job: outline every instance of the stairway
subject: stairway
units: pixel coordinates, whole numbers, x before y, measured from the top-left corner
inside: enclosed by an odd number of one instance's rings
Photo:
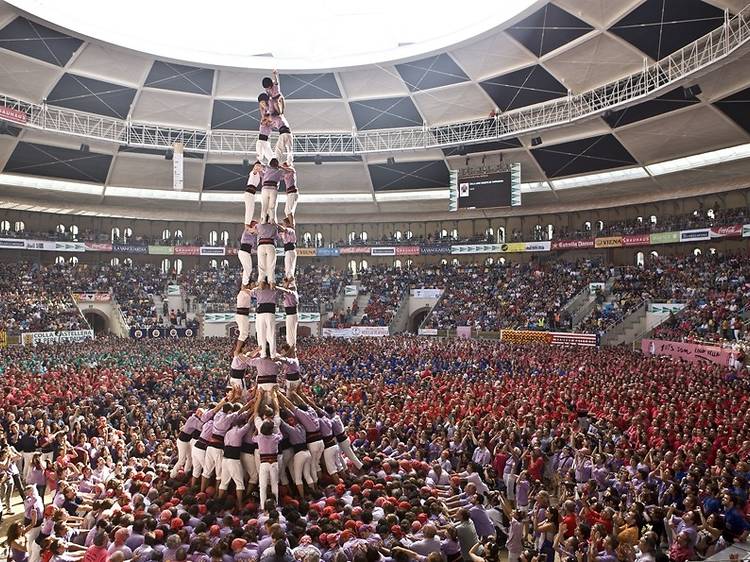
[[[365,294],[361,294],[357,296],[356,301],[359,308],[358,313],[353,316],[352,324],[357,326],[360,322],[365,313],[365,309],[371,298],[371,293],[367,293]]]

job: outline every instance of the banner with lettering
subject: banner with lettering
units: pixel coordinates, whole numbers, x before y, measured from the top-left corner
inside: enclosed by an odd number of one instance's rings
[[[563,250],[586,249],[594,248],[596,242],[592,239],[582,239],[580,240],[553,240],[551,246],[551,250]]]
[[[93,330],[88,330],[61,331],[59,332],[29,332],[21,334],[21,339],[22,345],[31,345],[57,343],[77,343],[95,338]]]
[[[102,303],[111,302],[111,297],[110,293],[102,292],[88,292],[82,293],[73,293],[74,300],[77,302],[86,302],[90,303],[95,302]]]
[[[200,255],[201,248],[198,246],[174,246],[174,255],[181,256],[196,256]]]
[[[443,292],[443,289],[433,288],[415,288],[410,290],[410,296],[414,298],[429,299],[439,299]]]
[[[347,328],[322,328],[322,337],[352,338],[359,337],[381,337],[389,335],[389,328],[386,326],[354,326]]]
[[[112,252],[114,246],[110,243],[85,242],[84,242],[84,244],[86,251]]]
[[[297,247],[296,250],[298,258],[299,257],[315,257],[316,255],[316,249],[314,248]]]
[[[647,339],[643,339],[641,343],[641,352],[647,355],[667,356],[692,362],[713,363],[729,367],[732,362],[733,350],[714,346],[707,346],[700,344],[669,341],[667,340]]]

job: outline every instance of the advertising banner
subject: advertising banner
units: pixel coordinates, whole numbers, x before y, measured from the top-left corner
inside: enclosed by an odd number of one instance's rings
[[[579,240],[553,240],[551,246],[551,250],[562,250],[583,249],[587,249],[594,248],[596,242],[592,239],[583,239]]]
[[[144,245],[122,244],[113,244],[112,247],[113,252],[119,253],[136,254],[142,254],[144,255],[148,253],[148,246]]]
[[[396,251],[395,247],[370,247],[371,252],[371,256],[392,256],[396,255]]]
[[[66,242],[56,241],[55,244],[54,251],[63,252],[85,252],[86,248],[84,242]]]
[[[410,290],[410,296],[414,298],[431,299],[438,299],[442,295],[443,291],[442,289],[432,288],[416,288]]]
[[[174,255],[181,256],[196,256],[200,255],[201,248],[197,246],[174,246]]]
[[[593,283],[589,283],[589,292],[590,294],[594,294],[598,291],[603,291],[605,287],[605,283],[601,282],[591,282]]]
[[[204,313],[204,323],[227,323],[235,321],[235,312],[221,312],[219,313]],[[311,323],[320,322],[320,313],[298,312],[298,319],[299,323]],[[276,320],[280,322],[284,321],[286,316],[284,313],[278,312],[276,314]],[[255,313],[251,313],[247,316],[250,322],[255,322]]]
[[[315,248],[310,248],[298,247],[296,248],[297,256],[300,257],[314,257],[316,256],[316,252]]]
[[[650,245],[651,241],[651,236],[648,234],[639,234],[637,235],[626,235],[622,237],[622,246],[626,247],[639,246],[643,246]]]
[[[750,224],[744,224],[742,228],[742,237],[750,237]]]
[[[400,256],[405,255],[420,255],[420,250],[419,246],[396,246],[396,255]]]
[[[595,241],[594,247],[598,249],[603,248],[607,248],[622,247],[622,236],[612,236],[610,237],[606,237],[596,238]]]
[[[25,124],[28,119],[28,115],[23,111],[7,107],[0,107],[0,119],[10,121],[21,124]]]
[[[680,242],[686,242],[699,241],[710,240],[711,236],[711,231],[707,228],[702,229],[695,229],[680,231],[679,234],[680,238]]]
[[[551,241],[540,241],[538,242],[528,242],[524,243],[524,252],[545,252],[550,251],[551,247]]]
[[[506,253],[511,253],[522,252],[526,251],[526,242],[515,242],[513,243],[509,243],[500,245],[501,247],[500,251]]]
[[[345,290],[344,294],[346,295],[344,296],[357,296],[358,294],[358,289],[356,285],[346,285],[344,289]]]
[[[730,349],[725,349],[713,346],[706,346],[699,344],[668,341],[666,340],[644,339],[641,342],[641,351],[646,355],[650,355],[667,356],[697,363],[701,362],[703,363],[710,362],[725,366],[731,366],[733,351]]]
[[[173,190],[182,192],[184,184],[184,145],[180,141],[173,144]]]
[[[436,329],[422,328],[419,329],[418,330],[418,335],[423,336],[437,336],[438,332],[439,331]]]
[[[471,327],[469,326],[457,326],[456,329],[456,334],[458,338],[466,339],[470,339],[471,337]]]
[[[101,292],[86,292],[84,293],[73,293],[73,297],[75,301],[79,303],[83,302],[94,303],[92,302],[105,303],[111,301],[111,296],[109,293]]]
[[[94,331],[89,329],[89,330],[62,331],[58,332],[33,332],[23,333],[21,340],[23,345],[31,345],[55,343],[74,343],[83,341],[94,338]]]
[[[23,239],[7,238],[0,238],[0,249],[25,249],[28,241]]]
[[[201,246],[200,249],[200,256],[223,256],[227,253],[225,252],[226,248],[222,246],[221,247],[215,246]]]
[[[478,244],[474,245],[454,245],[450,247],[450,254],[472,254],[495,253],[499,253],[504,252],[503,247],[507,245],[495,244]],[[523,249],[519,249],[518,251],[523,251]],[[524,247],[522,243],[520,247]]]
[[[598,339],[596,334],[574,333],[566,333],[524,330],[501,330],[501,340],[510,343],[520,344],[533,343],[543,343],[549,345],[561,345],[576,346],[593,347],[598,345]]]
[[[148,248],[148,255],[173,255],[175,247],[171,246],[149,245]]]
[[[112,252],[113,247],[111,243],[84,242],[85,250],[88,251]]]
[[[316,255],[322,257],[336,257],[340,255],[340,249],[338,248],[320,247],[322,248],[317,248]],[[366,252],[369,253],[369,247]]]
[[[685,308],[686,304],[684,303],[649,303],[648,308],[648,312],[655,313],[676,313]]]
[[[165,338],[187,338],[194,337],[197,335],[196,331],[191,328],[179,327],[161,327],[131,327],[129,334],[131,338],[135,339],[154,338],[152,339]]]
[[[389,335],[389,329],[385,326],[354,326],[347,328],[322,328],[322,336],[325,337],[351,338],[358,337],[381,337]]]
[[[654,233],[650,234],[650,244],[652,245],[665,244],[676,243],[680,241],[680,232],[664,232],[662,233]]]
[[[3,331],[0,331],[0,349],[3,349],[7,347],[7,332]]]
[[[171,284],[167,286],[167,296],[180,296],[181,294],[181,290],[180,285],[175,285]]]
[[[344,247],[340,248],[340,255],[357,254],[365,254],[369,255],[371,250],[370,246],[351,246],[349,247]],[[320,255],[320,248],[317,254]]]
[[[449,245],[428,245],[426,246],[420,246],[419,251],[420,255],[441,255],[448,254],[452,253],[452,247]]]
[[[743,225],[737,224],[738,225],[733,225],[712,227],[710,230],[710,234],[711,238],[717,238],[728,237],[736,238],[744,236],[743,229]]]

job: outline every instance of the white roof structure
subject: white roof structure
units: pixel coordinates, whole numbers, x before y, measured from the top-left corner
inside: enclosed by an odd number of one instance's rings
[[[473,29],[477,36],[459,38],[459,43],[434,49],[430,39],[400,54],[398,48],[368,55],[372,62],[339,68],[279,68],[289,119],[303,155],[297,159],[302,221],[370,221],[448,217],[448,171],[469,164],[520,162],[524,195],[523,207],[496,211],[509,214],[554,212],[656,200],[746,187],[750,171],[750,57],[747,52],[749,13],[744,0],[540,0],[502,18],[508,20],[480,32],[481,22],[472,21],[456,29]],[[34,119],[24,125],[5,127],[0,135],[0,181],[2,200],[28,204],[43,197],[50,205],[87,213],[109,208],[112,214],[153,218],[236,221],[240,214],[238,205],[253,140],[258,127],[257,98],[265,68],[239,68],[240,64],[209,64],[138,52],[92,36],[72,21],[60,22],[41,0],[16,0],[0,4],[0,109],[27,106]],[[199,141],[187,148],[183,194],[172,193],[172,164],[163,156],[174,131],[191,131]],[[592,92],[604,92],[601,104],[573,120],[553,120],[550,108],[569,108],[568,100],[590,103]],[[609,84],[625,79],[643,89],[643,95],[617,98]],[[654,64],[676,53],[692,65],[662,73]],[[144,22],[140,34],[159,33],[159,20]],[[237,137],[240,149],[220,149],[219,140]],[[636,84],[645,67],[659,84]],[[498,110],[503,129],[492,129],[491,112]],[[322,139],[348,140],[326,151]],[[118,135],[95,134],[105,124],[110,124]],[[518,125],[531,114],[536,116],[531,128]]]

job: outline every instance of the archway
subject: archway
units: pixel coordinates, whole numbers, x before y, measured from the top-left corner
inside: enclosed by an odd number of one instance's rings
[[[101,311],[94,309],[88,309],[83,311],[83,315],[86,320],[93,330],[96,336],[109,333],[110,332],[109,323],[109,318]]]
[[[419,328],[423,321],[430,311],[430,307],[423,307],[413,312],[410,316],[407,328],[408,332],[413,333],[417,333]]]

